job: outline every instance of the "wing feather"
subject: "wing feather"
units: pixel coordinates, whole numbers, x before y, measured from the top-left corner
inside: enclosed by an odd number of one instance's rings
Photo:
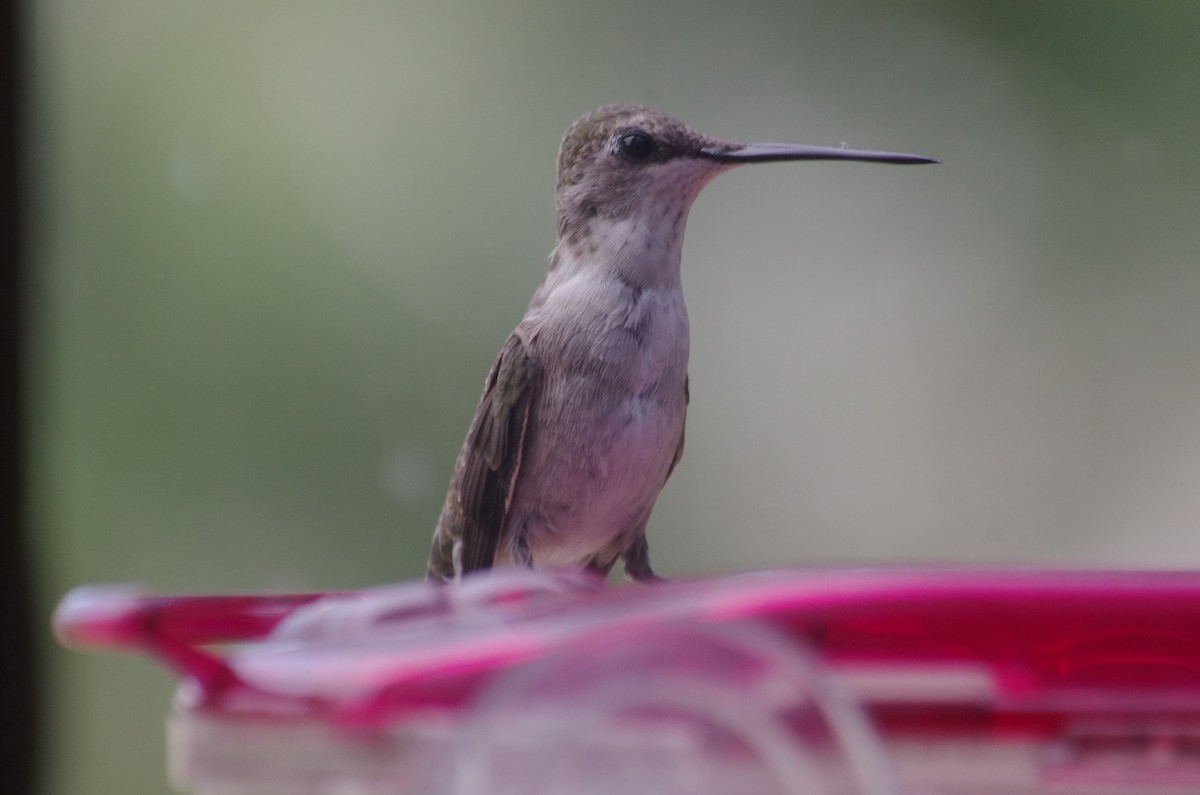
[[[458,459],[430,554],[428,576],[449,580],[460,574],[491,567],[500,548],[527,437],[527,433],[542,378],[541,366],[528,352],[523,340],[515,332],[509,338],[489,373],[476,415]],[[457,562],[453,551],[457,545],[460,549]]]

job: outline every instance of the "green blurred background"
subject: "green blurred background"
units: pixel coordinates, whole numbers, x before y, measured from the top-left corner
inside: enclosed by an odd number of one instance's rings
[[[169,593],[347,589],[418,576],[452,464],[492,359],[541,277],[553,240],[553,160],[562,131],[577,114],[612,100],[654,103],[717,136],[913,151],[943,158],[939,167],[796,163],[742,169],[709,186],[692,213],[684,264],[693,329],[688,450],[649,527],[655,567],[670,577],[783,565],[917,560],[1196,567],[1200,557],[1200,4],[1084,2],[667,2],[200,2],[44,0],[32,5],[36,191],[32,416],[34,542],[44,616],[66,589],[85,582],[133,581]],[[163,726],[173,679],[144,659],[63,652],[47,638],[47,793],[166,793]]]

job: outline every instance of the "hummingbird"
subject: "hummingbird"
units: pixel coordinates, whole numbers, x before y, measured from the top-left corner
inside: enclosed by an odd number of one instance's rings
[[[688,401],[689,322],[681,281],[681,255],[688,212],[703,187],[717,175],[743,164],[800,160],[846,160],[905,164],[938,163],[924,156],[833,147],[724,141],[698,132],[667,113],[640,105],[616,104],[588,112],[568,127],[558,153],[556,187],[557,237],[546,276],[486,377],[483,394],[456,462],[427,563],[427,579],[453,582],[472,572],[498,566],[587,569],[604,576],[621,560],[626,576],[638,582],[659,579],[651,568],[645,531],[655,501],[682,456]]]

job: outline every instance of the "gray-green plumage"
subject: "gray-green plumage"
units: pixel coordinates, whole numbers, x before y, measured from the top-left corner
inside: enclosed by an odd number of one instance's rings
[[[497,565],[588,568],[605,574],[621,559],[628,575],[637,580],[653,579],[644,530],[658,495],[682,454],[688,394],[689,323],[680,280],[680,258],[687,213],[703,186],[720,172],[747,162],[810,159],[852,159],[889,162],[932,162],[916,156],[776,144],[739,144],[706,137],[665,113],[634,105],[612,105],[583,116],[569,128],[560,147],[556,193],[558,239],[546,277],[488,375],[478,410],[457,461],[427,563],[427,577],[445,580]]]

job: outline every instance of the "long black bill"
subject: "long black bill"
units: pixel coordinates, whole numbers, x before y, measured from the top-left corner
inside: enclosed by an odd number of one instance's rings
[[[701,148],[699,156],[720,162],[734,164],[760,162],[805,160],[845,160],[902,164],[937,164],[939,160],[918,155],[829,147],[772,143],[754,143],[744,144],[728,143]]]

